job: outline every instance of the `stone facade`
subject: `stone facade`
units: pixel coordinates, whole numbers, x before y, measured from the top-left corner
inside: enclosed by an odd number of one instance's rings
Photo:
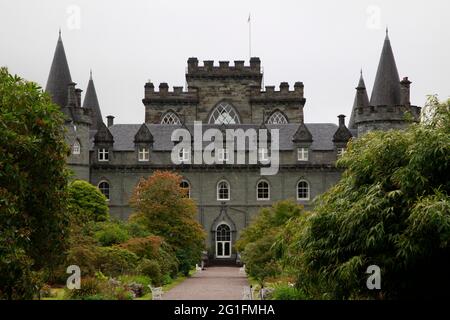
[[[291,198],[309,209],[314,198],[324,192],[339,180],[341,173],[334,164],[350,139],[374,129],[404,128],[408,123],[405,119],[405,113],[411,113],[413,120],[418,121],[420,109],[411,105],[409,99],[409,79],[399,81],[389,39],[385,41],[372,97],[369,101],[362,75],[358,86],[349,126],[345,127],[345,115],[339,115],[338,125],[326,123],[304,123],[304,86],[302,82],[296,82],[290,91],[288,83],[282,82],[277,91],[273,85],[261,89],[263,77],[260,58],[252,58],[247,66],[244,61],[235,61],[231,67],[228,61],[221,61],[215,66],[213,61],[207,60],[200,66],[197,58],[188,58],[186,75],[187,88],[175,87],[170,92],[167,83],[161,83],[156,91],[153,83],[145,83],[144,90],[145,122],[141,124],[114,124],[114,117],[108,116],[107,126],[103,121],[91,74],[85,102],[81,108],[81,92],[71,81],[62,41],[60,36],[47,86],[49,93],[56,97],[55,102],[65,100],[61,93],[65,87],[68,93],[67,100],[61,107],[67,117],[67,141],[74,148],[76,141],[81,148],[80,152],[72,153],[67,162],[77,178],[89,181],[108,195],[111,215],[127,220],[132,211],[128,204],[132,191],[141,178],[146,178],[156,170],[171,170],[179,173],[189,185],[190,195],[198,204],[198,220],[207,232],[207,248],[211,258],[236,259],[236,253],[231,247],[239,237],[242,229],[249,225],[262,207],[270,206],[277,201]],[[208,129],[275,130],[279,133],[279,171],[276,175],[262,176],[260,170],[263,166],[262,162],[241,164],[219,163],[211,165],[190,163],[176,164],[171,160],[172,149],[178,142],[171,139],[172,132],[181,128],[195,133],[194,121],[200,121],[204,124],[202,134]],[[228,185],[229,199],[222,199],[218,197],[219,187],[223,181]],[[230,240],[219,239],[217,229],[223,224],[230,233]],[[266,187],[268,195],[267,199],[258,199],[258,187],[262,181]],[[194,155],[194,151],[188,149],[191,159]],[[246,149],[242,151],[248,156],[250,151]]]

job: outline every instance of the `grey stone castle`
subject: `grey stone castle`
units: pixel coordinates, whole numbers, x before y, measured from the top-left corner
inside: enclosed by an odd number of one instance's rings
[[[109,200],[110,211],[113,216],[125,219],[132,212],[127,202],[138,181],[159,169],[176,171],[184,178],[182,185],[198,204],[198,219],[208,234],[207,247],[210,258],[232,260],[237,257],[232,247],[242,229],[248,225],[260,208],[283,199],[293,199],[307,207],[311,205],[311,200],[337,182],[341,174],[334,163],[345,151],[347,141],[370,130],[406,127],[407,123],[404,116],[407,111],[418,121],[421,109],[410,104],[410,82],[407,77],[400,81],[388,34],[385,40],[370,101],[361,72],[348,128],[343,114],[338,116],[338,124],[322,123],[305,123],[304,111],[305,103],[303,82],[296,82],[291,90],[288,83],[282,82],[277,91],[273,85],[262,88],[262,71],[260,58],[251,58],[248,66],[242,61],[234,61],[233,65],[221,60],[217,66],[212,60],[200,64],[197,58],[188,58],[186,75],[187,87],[174,87],[171,91],[166,83],[160,83],[157,91],[151,82],[146,83],[144,93],[145,121],[140,124],[114,124],[114,116],[108,116],[105,125],[91,73],[83,104],[80,91],[72,80],[60,34],[57,44],[46,88],[54,101],[66,115],[67,140],[72,149],[68,164],[78,179],[83,179],[99,187]],[[192,132],[194,121],[202,121],[204,130],[209,128],[261,129],[279,129],[279,170],[277,175],[264,176],[260,174],[261,163],[232,164],[227,162],[230,150],[224,150],[218,154],[222,162],[211,165],[192,163],[193,151],[188,148],[179,153],[181,165],[171,161],[171,151],[177,142],[171,141],[171,133],[178,128],[184,128]]]

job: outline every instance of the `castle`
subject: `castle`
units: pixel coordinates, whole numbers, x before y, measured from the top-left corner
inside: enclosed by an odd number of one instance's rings
[[[160,83],[157,91],[151,82],[146,83],[144,92],[145,120],[140,124],[114,124],[114,116],[108,116],[105,125],[91,73],[83,104],[80,91],[72,80],[60,33],[46,88],[55,103],[59,105],[66,116],[67,141],[73,149],[67,163],[78,179],[83,179],[98,187],[108,198],[111,215],[126,219],[131,212],[128,202],[134,188],[140,179],[150,175],[156,170],[174,170],[183,177],[182,185],[198,205],[198,220],[207,232],[207,247],[210,258],[225,261],[236,260],[233,245],[242,230],[261,208],[283,199],[294,199],[309,208],[313,198],[324,192],[339,180],[341,172],[334,164],[343,153],[350,138],[359,136],[370,130],[406,127],[405,112],[410,113],[415,121],[419,121],[420,108],[410,104],[410,82],[407,77],[400,80],[388,34],[385,40],[370,100],[361,72],[348,128],[343,114],[338,116],[338,124],[322,123],[304,123],[304,83],[296,82],[291,90],[288,83],[282,82],[277,91],[274,85],[262,88],[262,71],[260,58],[253,57],[247,66],[244,61],[234,61],[233,66],[227,61],[220,61],[217,66],[211,61],[204,61],[202,66],[196,58],[188,58],[186,75],[187,87],[175,87],[170,91],[167,83]],[[212,128],[256,129],[277,129],[279,134],[279,169],[276,175],[260,176],[261,163],[236,164],[227,162],[230,150],[222,150],[218,155],[222,161],[211,165],[192,163],[193,150],[186,148],[179,154],[180,165],[171,160],[171,152],[177,142],[170,138],[175,129],[184,128],[192,133],[194,121],[202,121],[204,130]]]

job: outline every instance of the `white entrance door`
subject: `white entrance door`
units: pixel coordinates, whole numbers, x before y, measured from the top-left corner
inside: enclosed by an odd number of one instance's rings
[[[231,231],[229,226],[225,224],[222,224],[217,227],[216,232],[216,257],[219,258],[230,258],[231,256]]]

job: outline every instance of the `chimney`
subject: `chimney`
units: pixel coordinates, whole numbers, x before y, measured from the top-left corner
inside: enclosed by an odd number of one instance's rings
[[[401,86],[400,97],[400,104],[403,106],[410,106],[410,85],[412,82],[408,80],[408,77],[404,77],[402,81],[400,82]]]
[[[81,94],[83,90],[82,90],[78,88],[76,89],[75,90],[76,99],[77,103],[77,107],[81,107]]]
[[[204,67],[206,71],[212,71],[214,65],[214,61],[212,60],[205,60],[204,63]]]
[[[77,100],[75,92],[75,89],[76,83],[72,82],[68,84],[68,96],[67,105],[70,106],[76,106],[76,102]]]
[[[280,85],[280,92],[286,93],[289,92],[289,84],[286,82],[281,82]]]
[[[188,60],[188,72],[190,72],[196,70],[197,70],[198,66],[198,59],[195,57],[190,57]]]
[[[304,86],[303,82],[296,82],[294,85],[294,91],[299,94],[303,97],[303,94]]]
[[[107,116],[107,126],[110,127],[114,125],[114,119],[115,117],[111,115]]]
[[[159,87],[159,91],[160,95],[166,95],[168,92],[168,84],[166,83],[160,83]]]
[[[261,61],[260,60],[258,57],[252,57],[250,60],[250,67],[252,71],[255,71],[260,72]]]
[[[345,118],[346,116],[341,114],[341,115],[338,116],[339,122],[339,127],[345,127]]]
[[[225,70],[229,68],[229,61],[219,61],[219,66],[221,70]]]
[[[242,70],[244,67],[244,63],[246,63],[242,60],[235,60],[234,63],[236,69],[238,70]]]

